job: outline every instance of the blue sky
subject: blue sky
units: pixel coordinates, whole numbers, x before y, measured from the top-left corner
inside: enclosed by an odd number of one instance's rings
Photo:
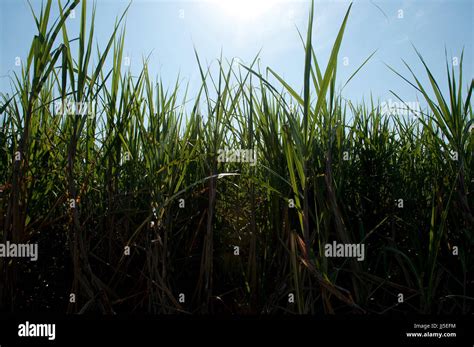
[[[274,1],[270,0],[199,0],[186,1],[134,0],[127,15],[125,56],[130,58],[132,73],[140,70],[142,57],[151,53],[149,68],[154,76],[158,76],[170,87],[180,74],[182,83],[189,82],[191,93],[199,87],[200,77],[194,53],[195,46],[202,61],[213,64],[222,52],[225,58],[238,58],[245,63],[250,62],[261,49],[260,64],[262,68],[270,66],[299,91],[302,85],[304,53],[296,28],[306,31],[309,1],[299,0]],[[417,99],[415,91],[386,67],[385,63],[409,76],[400,59],[405,60],[417,74],[424,76],[422,67],[411,45],[415,45],[425,58],[436,77],[445,82],[445,47],[449,57],[458,57],[464,47],[465,83],[473,78],[474,2],[470,0],[417,0],[409,1],[361,0],[354,3],[339,56],[338,78],[340,86],[373,51],[378,52],[344,90],[343,95],[353,101],[359,101],[372,95],[382,101],[394,98],[388,90],[393,90],[409,102]],[[20,70],[15,64],[15,57],[25,58],[35,32],[35,27],[27,2],[23,0],[1,0],[0,8],[0,92],[10,92],[8,75]],[[325,66],[332,45],[348,5],[349,1],[320,0],[315,3],[314,45],[319,61]],[[100,47],[105,47],[117,16],[122,13],[129,1],[115,0],[97,0],[96,39]],[[69,20],[70,38],[74,37],[80,20],[80,5],[76,10],[76,18]],[[41,0],[31,0],[33,7],[39,11]]]

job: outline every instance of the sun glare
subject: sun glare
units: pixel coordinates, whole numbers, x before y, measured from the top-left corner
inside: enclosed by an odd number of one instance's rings
[[[265,15],[266,12],[272,8],[276,1],[277,0],[215,0],[216,3],[221,9],[224,12],[228,15],[236,18],[240,20],[254,20]]]

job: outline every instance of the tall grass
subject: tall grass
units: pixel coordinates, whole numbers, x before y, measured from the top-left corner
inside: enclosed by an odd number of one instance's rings
[[[39,243],[41,255],[37,263],[0,258],[0,310],[53,310],[80,313],[95,311],[106,313],[145,311],[155,313],[274,313],[425,312],[444,313],[472,311],[473,236],[473,190],[472,79],[465,85],[462,62],[456,71],[447,65],[449,95],[445,96],[419,52],[420,63],[425,67],[430,86],[423,86],[407,64],[409,78],[394,70],[425,98],[429,108],[411,120],[399,114],[385,115],[377,102],[355,104],[345,100],[336,88],[338,54],[352,6],[343,18],[325,69],[320,65],[313,48],[313,4],[309,12],[306,39],[301,36],[304,54],[303,91],[301,96],[275,70],[260,68],[257,58],[247,67],[219,58],[217,68],[202,65],[196,49],[196,62],[203,82],[191,108],[183,107],[188,97],[178,82],[169,90],[149,74],[147,59],[138,77],[122,68],[125,27],[122,23],[126,12],[119,18],[103,51],[93,53],[95,7],[88,13],[87,2],[76,0],[60,6],[60,17],[50,25],[51,0],[47,0],[39,15],[32,13],[38,30],[20,74],[12,77],[13,95],[2,94],[0,145],[1,220],[3,241]],[[324,245],[335,240],[344,243],[363,243],[368,247],[365,261],[324,257]],[[255,149],[258,165],[219,162],[218,151],[224,149]],[[66,26],[68,15],[81,3],[80,37],[70,39]],[[57,113],[57,104],[68,100],[89,106],[88,112]],[[399,293],[405,296],[404,304],[397,301]],[[76,294],[76,302],[70,302],[70,293]],[[359,73],[373,54],[354,73]]]

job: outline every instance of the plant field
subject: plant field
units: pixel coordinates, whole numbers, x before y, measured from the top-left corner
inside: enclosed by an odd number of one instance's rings
[[[3,243],[38,244],[38,260],[0,257],[0,312],[130,313],[301,314],[425,313],[444,314],[472,313],[474,302],[474,214],[472,77],[463,70],[462,57],[456,69],[446,58],[447,94],[437,80],[444,76],[433,76],[421,53],[417,51],[426,76],[417,76],[408,64],[405,71],[392,71],[423,96],[423,107],[415,118],[401,112],[385,112],[379,102],[348,101],[337,86],[337,63],[352,5],[340,22],[328,61],[318,60],[313,45],[313,4],[308,10],[308,27],[294,38],[301,41],[301,52],[305,60],[301,93],[288,84],[279,72],[260,65],[257,56],[252,64],[241,64],[221,58],[212,67],[202,63],[196,46],[196,66],[203,82],[197,95],[189,95],[180,83],[168,88],[148,72],[148,61],[144,59],[140,75],[133,75],[123,67],[124,15],[118,19],[109,41],[96,52],[94,35],[95,13],[86,1],[73,0],[62,6],[58,20],[49,14],[56,3],[47,0],[39,13],[31,12],[38,29],[20,72],[11,76],[11,89],[0,93],[0,237]],[[65,27],[72,9],[82,7],[79,37],[72,37]],[[355,71],[361,76],[372,55]]]

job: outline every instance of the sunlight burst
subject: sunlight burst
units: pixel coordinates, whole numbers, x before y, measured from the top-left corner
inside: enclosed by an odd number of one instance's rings
[[[216,3],[225,14],[236,18],[240,20],[254,20],[265,15],[265,13],[271,9],[275,5],[276,0],[215,0]]]

